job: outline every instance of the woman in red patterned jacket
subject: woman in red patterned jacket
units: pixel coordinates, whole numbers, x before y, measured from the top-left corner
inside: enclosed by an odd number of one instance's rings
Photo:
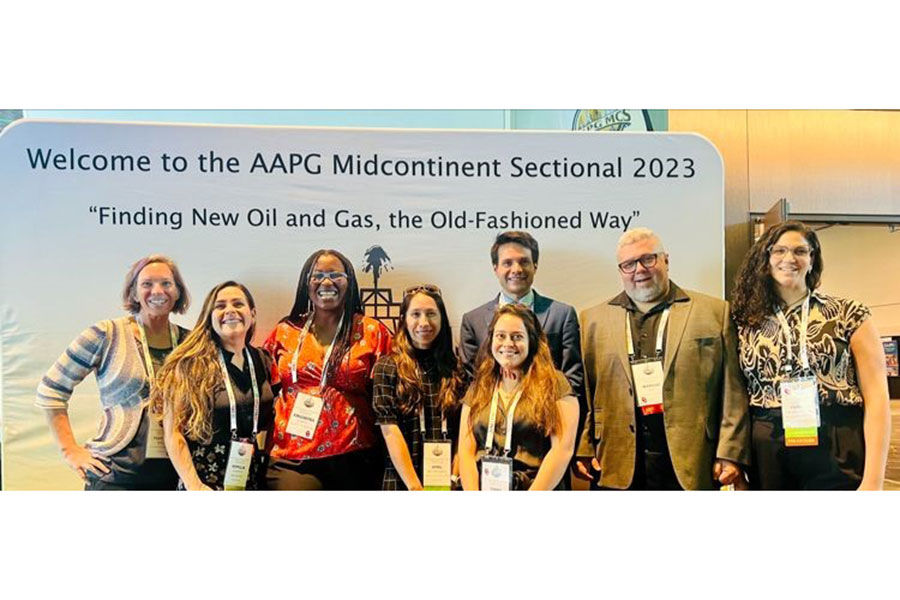
[[[281,394],[276,400],[273,444],[267,478],[268,489],[316,490],[321,489],[380,489],[383,472],[383,450],[375,426],[375,417],[372,407],[372,369],[378,358],[390,352],[391,337],[387,328],[377,321],[364,315],[356,276],[350,261],[338,251],[322,249],[312,254],[302,267],[293,308],[288,316],[281,320],[266,340],[265,347],[275,359],[274,369],[282,385]]]

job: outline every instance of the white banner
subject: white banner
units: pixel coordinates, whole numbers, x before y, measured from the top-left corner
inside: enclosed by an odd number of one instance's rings
[[[177,261],[195,302],[190,312],[174,321],[191,328],[207,291],[218,282],[233,278],[249,286],[258,303],[257,343],[291,309],[301,263],[317,248],[335,248],[353,260],[364,295],[392,329],[403,288],[426,281],[442,287],[455,334],[462,314],[499,292],[488,251],[498,231],[527,229],[541,243],[535,290],[583,310],[621,291],[614,254],[617,239],[626,228],[649,227],[659,232],[671,257],[671,276],[679,285],[721,297],[724,289],[723,166],[717,150],[704,138],[691,134],[598,134],[586,132],[371,130],[120,124],[24,120],[13,124],[0,135],[0,181],[2,186],[0,294],[4,489],[78,489],[81,481],[64,464],[50,436],[41,410],[33,406],[36,388],[44,372],[84,328],[100,320],[123,315],[120,293],[126,270],[139,257],[160,251]],[[96,386],[92,377],[78,387],[69,406],[75,435],[81,443],[93,435],[101,417]]]

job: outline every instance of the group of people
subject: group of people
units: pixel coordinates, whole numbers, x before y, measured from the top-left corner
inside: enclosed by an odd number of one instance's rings
[[[499,233],[489,253],[501,290],[492,300],[464,314],[456,351],[441,288],[429,283],[405,289],[395,333],[364,313],[353,264],[338,251],[318,250],[301,268],[293,306],[259,348],[252,346],[257,310],[249,289],[235,281],[222,282],[209,292],[192,331],[171,324],[169,316],[189,309],[189,293],[175,263],[160,254],[141,258],[128,271],[121,296],[129,316],[100,322],[82,332],[43,377],[36,396],[67,464],[85,480],[85,489],[500,490],[548,490],[572,488],[569,475],[589,482],[590,489],[881,489],[890,437],[890,413],[883,348],[866,306],[819,292],[823,256],[816,233],[797,221],[772,227],[752,246],[740,269],[731,303],[679,287],[669,277],[670,259],[658,235],[644,227],[624,232],[615,256],[624,291],[578,316],[572,306],[537,293],[532,287],[540,259],[538,242],[525,231]],[[75,386],[93,371],[96,375],[104,415],[96,436],[82,446],[74,439],[66,408]]]

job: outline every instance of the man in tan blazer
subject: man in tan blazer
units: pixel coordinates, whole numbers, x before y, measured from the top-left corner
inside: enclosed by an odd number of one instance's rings
[[[608,301],[583,312],[581,322],[589,416],[577,450],[579,472],[600,487],[619,489],[711,489],[730,484],[744,488],[743,468],[750,460],[748,401],[738,362],[736,337],[726,301],[680,288],[668,278],[669,258],[659,237],[647,228],[627,231],[618,241],[617,262],[625,291]],[[631,327],[631,352],[626,328]]]

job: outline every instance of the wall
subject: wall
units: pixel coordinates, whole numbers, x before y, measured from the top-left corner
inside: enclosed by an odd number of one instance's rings
[[[669,110],[669,131],[692,131],[704,135],[718,147],[725,165],[726,291],[730,293],[737,269],[750,244],[749,212],[764,212],[782,196],[790,200],[792,213],[846,213],[894,215],[900,224],[900,112],[888,111],[695,111]],[[900,332],[900,233],[891,233],[887,225],[829,227],[820,232],[826,264],[823,290],[855,298],[870,306],[880,331],[887,336]]]

